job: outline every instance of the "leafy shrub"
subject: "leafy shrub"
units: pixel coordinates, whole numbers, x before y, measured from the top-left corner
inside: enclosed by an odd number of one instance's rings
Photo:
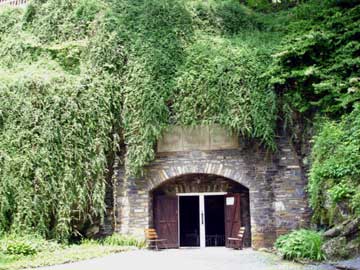
[[[237,40],[221,40],[208,36],[203,36],[187,50],[188,57],[178,72],[175,87],[176,98],[173,105],[175,122],[187,125],[193,125],[197,123],[207,123],[212,122],[219,123],[242,135],[261,139],[268,145],[273,145],[276,108],[276,98],[272,91],[268,89],[265,84],[253,79],[264,72],[265,68],[264,64],[270,59],[263,55],[261,49],[255,49]]]
[[[114,82],[118,77],[116,68],[111,70],[116,74],[110,75],[101,65],[111,66],[108,58],[101,62],[88,60],[98,51],[93,49],[101,40],[95,39],[89,44],[81,40],[60,43],[75,38],[84,39],[88,34],[96,13],[102,5],[100,1],[91,1],[90,6],[84,1],[57,1],[32,1],[27,12],[35,12],[25,17],[25,26],[19,19],[5,32],[0,34],[0,55],[3,61],[0,61],[0,230],[21,232],[31,229],[46,237],[66,240],[72,235],[80,232],[89,218],[99,218],[103,215],[107,161],[113,150],[117,148],[118,137],[115,130],[120,120],[120,82]],[[106,49],[114,51],[113,56],[121,63],[120,46],[115,41]],[[103,35],[103,28],[99,27],[95,31],[99,36]],[[73,31],[72,35],[61,33],[56,31]],[[78,33],[73,24],[78,25],[82,30]],[[9,14],[0,13],[0,20]],[[69,27],[62,28],[61,24],[69,24]],[[77,23],[82,18],[84,23]],[[73,12],[67,13],[66,8]],[[100,4],[99,8],[93,7]]]
[[[271,1],[267,0],[243,0],[247,6],[251,7],[251,8],[265,12],[269,12],[282,9],[287,9],[287,8],[295,6],[301,2],[298,0],[275,0]]]
[[[271,82],[282,98],[294,111],[304,115],[319,111],[336,116],[351,111],[353,105],[360,101],[359,59],[358,55],[360,44],[358,40],[360,15],[360,5],[350,8],[340,8],[329,5],[329,1],[311,1],[308,5],[300,6],[293,11],[291,15],[301,17],[291,22],[289,26],[290,33],[283,40],[278,53],[274,55],[274,61],[270,69]]]
[[[323,241],[321,234],[318,232],[302,229],[293,232],[286,235],[280,236],[276,241],[275,246],[277,250],[281,255],[284,259],[291,260],[306,259],[311,260],[320,261],[326,258],[321,248]]]
[[[112,235],[107,237],[103,240],[103,244],[107,245],[118,246],[132,246],[140,248],[143,248],[145,245],[145,241],[143,240],[139,240],[139,239],[132,236],[118,234],[114,234]]]
[[[254,9],[256,9],[264,11],[269,11],[273,8],[272,7],[271,3],[267,0],[246,0],[245,3],[250,7]]]
[[[33,255],[44,250],[54,250],[60,247],[56,242],[51,241],[47,241],[42,238],[38,236],[28,235],[19,236],[19,235],[12,234],[4,236],[0,240],[0,252],[10,255],[22,255],[24,256]]]
[[[92,24],[100,12],[106,10],[106,6],[102,0],[81,0],[71,1],[72,0],[50,1],[35,0],[30,2],[29,6],[26,10],[24,17],[24,26],[43,41],[53,41],[57,42],[67,40],[74,40],[86,38],[91,30]]]
[[[35,248],[31,243],[23,241],[18,241],[14,240],[12,241],[8,241],[5,248],[3,252],[6,254],[15,255],[32,255],[36,253],[37,252]]]
[[[0,11],[0,41],[1,39],[1,35],[12,30],[12,28],[20,22],[22,17],[23,13],[21,9],[16,9],[12,8],[2,7]]]
[[[350,205],[355,215],[360,216],[360,185],[358,185],[356,189],[355,193],[351,200]]]
[[[328,191],[329,194],[331,199],[334,203],[337,203],[345,199],[351,198],[355,191],[354,187],[350,184],[344,181],[341,182],[331,187]]]
[[[359,198],[357,190],[359,190],[360,186],[360,105],[356,105],[352,113],[347,115],[343,116],[341,121],[322,120],[318,134],[314,138],[314,145],[312,149],[312,165],[309,176],[309,182],[310,202],[314,212],[313,221],[321,222],[325,224],[329,224],[329,209],[325,205],[328,194],[334,203],[338,203],[345,200],[349,202],[353,210],[353,214],[359,213],[360,209]]]
[[[259,30],[262,28],[262,24],[259,20],[257,14],[250,9],[242,5],[241,6],[237,0],[229,0],[221,1],[212,0],[208,1],[193,1],[191,9],[194,14],[194,23],[203,30],[210,32],[218,32],[227,35],[236,35],[243,31],[255,30]]]
[[[360,31],[358,26],[360,21],[360,6],[358,1],[331,0],[327,1],[311,0],[289,11],[288,15],[292,17],[287,28],[288,33],[282,40],[274,59],[269,68],[270,82],[273,86],[277,94],[280,113],[289,125],[289,130],[293,136],[295,143],[306,145],[310,136],[314,135],[309,177],[310,204],[314,211],[313,221],[326,226],[333,222],[332,214],[339,203],[345,203],[350,205],[354,214],[359,212],[358,196],[356,195],[359,185],[360,173],[359,114],[360,92],[359,51],[360,45],[358,38]],[[306,128],[316,126],[313,130]],[[330,208],[329,203],[334,203]]]

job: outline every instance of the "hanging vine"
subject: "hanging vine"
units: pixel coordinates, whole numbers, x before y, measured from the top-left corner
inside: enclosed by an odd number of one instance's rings
[[[260,78],[265,71],[278,36],[276,32],[263,33],[264,23],[259,16],[236,1],[155,0],[123,1],[77,0],[33,0],[26,10],[10,9],[0,11],[0,231],[19,230],[36,231],[49,238],[66,239],[79,233],[95,218],[101,218],[104,211],[105,177],[110,165],[107,158],[109,151],[118,151],[120,142],[126,146],[126,170],[128,175],[140,175],[143,167],[155,157],[154,144],[166,127],[176,124],[191,125],[206,123],[218,123],[245,136],[262,140],[266,145],[273,147],[274,128],[276,117],[276,97]]]

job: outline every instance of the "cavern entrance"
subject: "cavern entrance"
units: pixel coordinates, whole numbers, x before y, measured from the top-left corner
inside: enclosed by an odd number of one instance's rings
[[[179,210],[180,246],[183,247],[196,247],[200,246],[200,221],[199,214],[200,216],[199,200],[199,196],[180,196],[179,199]]]
[[[168,180],[164,184],[153,190],[153,225],[157,230],[160,237],[167,240],[167,246],[172,248],[185,247],[214,247],[227,245],[226,238],[236,236],[239,230],[243,225],[246,229],[244,245],[246,247],[250,246],[251,240],[249,196],[249,190],[242,185],[224,177],[214,175],[200,174],[190,174]]]
[[[206,242],[206,246],[225,246],[225,199],[224,195],[216,195],[212,196],[205,196],[205,222]]]

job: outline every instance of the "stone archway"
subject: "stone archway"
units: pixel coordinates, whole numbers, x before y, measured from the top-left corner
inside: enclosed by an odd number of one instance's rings
[[[143,235],[143,231],[145,227],[152,226],[152,200],[151,191],[167,181],[175,178],[190,174],[196,174],[213,175],[231,180],[244,186],[249,189],[251,220],[251,246],[255,248],[271,246],[274,241],[275,235],[272,206],[273,200],[273,196],[271,188],[265,175],[266,168],[266,164],[263,164],[264,168],[258,175],[254,172],[254,168],[242,159],[237,156],[226,156],[222,153],[217,152],[217,159],[210,160],[196,152],[190,157],[191,161],[176,159],[175,160],[166,158],[158,160],[146,167],[146,172],[143,178],[129,179],[122,183],[123,187],[118,189],[123,193],[117,195],[117,201],[120,206],[117,207],[117,216],[120,217],[115,225],[115,230],[121,233],[128,233],[136,235]],[[227,150],[226,154],[231,153],[231,150]],[[258,161],[258,168],[262,164]]]
[[[225,197],[237,194],[240,198],[239,207],[240,226],[246,227],[244,241],[244,247],[251,247],[251,225],[250,212],[249,189],[241,184],[228,178],[222,176],[211,174],[182,174],[180,176],[168,179],[150,191],[150,201],[149,206],[150,220],[149,222],[151,227],[156,227],[155,203],[157,197],[161,197],[165,196],[170,197],[176,197],[179,203],[183,200],[182,196],[191,195],[190,197],[194,197],[194,194],[206,194],[205,199],[208,203],[210,215],[208,216],[205,212],[205,217],[209,217],[206,223],[209,238],[207,242],[210,247],[211,245],[211,235],[224,236],[226,235],[221,233],[216,229],[219,227],[225,226],[225,220],[224,211],[226,207],[225,201]],[[220,246],[225,244],[225,238],[222,238]],[[211,212],[211,207],[216,208],[216,213]],[[179,212],[179,222],[181,216]],[[220,231],[224,232],[224,227]],[[178,227],[181,228],[180,223]]]
[[[298,160],[287,143],[283,142],[277,155],[269,155],[264,149],[253,147],[245,147],[236,149],[216,150],[198,150],[167,153],[158,153],[155,160],[145,167],[144,176],[136,178],[124,178],[124,169],[121,165],[116,168],[116,179],[114,211],[114,231],[121,233],[143,236],[144,229],[152,225],[151,200],[151,191],[168,180],[190,174],[196,174],[213,175],[226,178],[244,186],[249,189],[251,220],[251,244],[252,248],[268,247],[272,246],[277,236],[299,227],[306,226],[308,219],[308,212],[305,189],[306,183],[302,178]]]
[[[236,170],[228,166],[224,166],[224,164],[220,164],[216,163],[207,162],[203,164],[195,164],[181,165],[168,167],[161,169],[148,169],[146,177],[149,181],[149,184],[147,188],[147,192],[152,190],[166,181],[175,178],[190,174],[199,174],[214,175],[230,179],[250,189],[251,182],[247,174],[247,170]]]

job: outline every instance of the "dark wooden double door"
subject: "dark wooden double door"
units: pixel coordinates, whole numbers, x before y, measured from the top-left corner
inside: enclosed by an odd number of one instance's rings
[[[154,199],[154,224],[160,238],[167,239],[167,248],[178,248],[180,243],[179,238],[179,196],[156,196]],[[241,226],[241,213],[240,194],[227,194],[224,199],[224,215],[225,237],[225,245],[228,246],[227,237],[235,237],[238,233]],[[201,216],[199,216],[200,222],[204,222]],[[199,215],[202,215],[201,211]]]

